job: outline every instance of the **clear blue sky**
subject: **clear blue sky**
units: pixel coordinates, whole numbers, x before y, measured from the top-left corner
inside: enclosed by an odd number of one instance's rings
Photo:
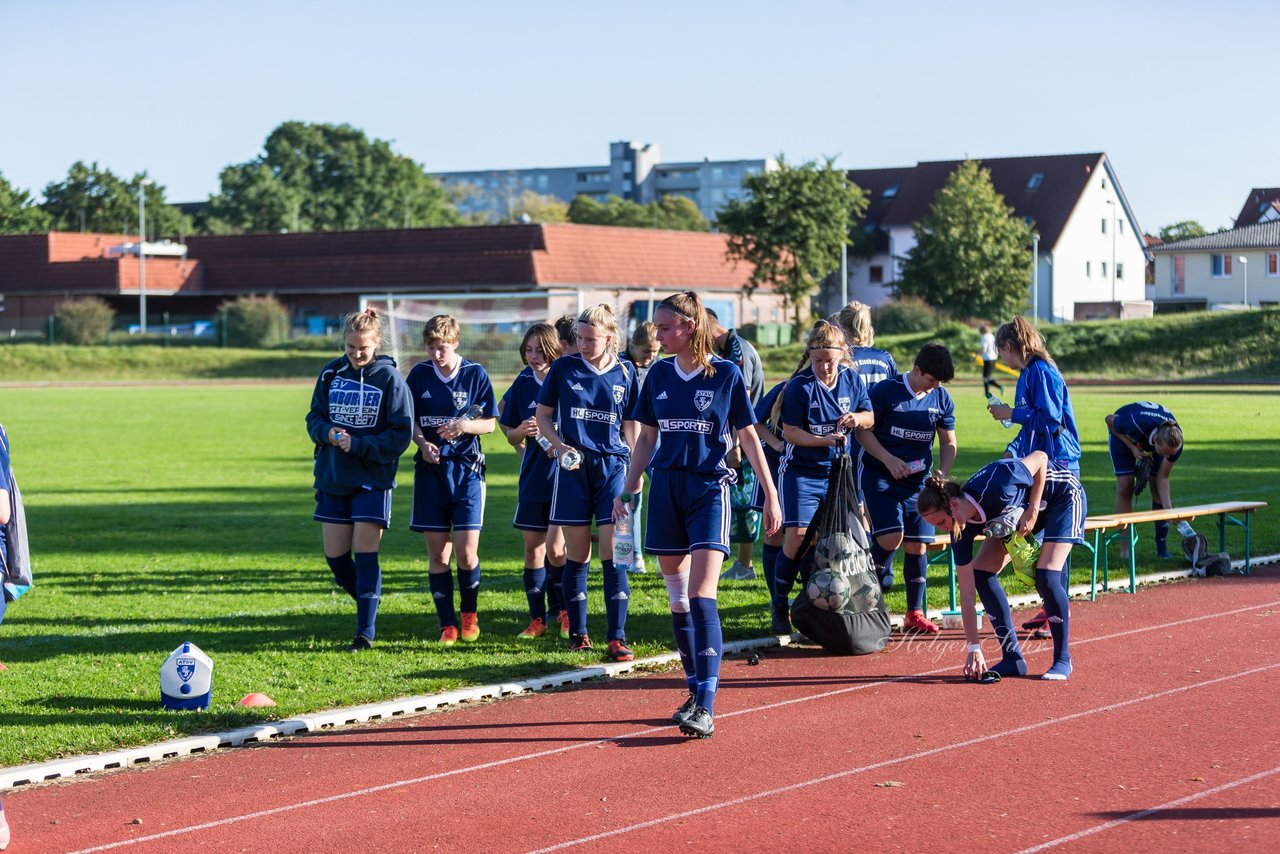
[[[125,177],[144,169],[166,187],[170,201],[202,200],[217,190],[220,169],[256,156],[267,134],[283,120],[350,123],[436,171],[604,163],[610,140],[656,141],[667,160],[749,158],[783,153],[793,161],[833,154],[845,168],[903,165],[922,160],[1106,151],[1144,230],[1191,218],[1211,228],[1230,225],[1251,186],[1280,186],[1280,119],[1271,67],[1280,18],[1280,3],[1237,0],[1039,3],[783,2],[434,2],[222,0],[215,3],[0,0],[0,174],[36,195],[76,160],[94,161]]]

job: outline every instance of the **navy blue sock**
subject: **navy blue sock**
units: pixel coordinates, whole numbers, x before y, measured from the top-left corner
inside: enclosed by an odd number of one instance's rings
[[[562,585],[565,610],[570,614],[570,630],[572,634],[587,634],[587,589],[588,563],[566,559],[562,580]]]
[[[906,588],[908,610],[925,610],[926,597],[927,555],[923,554],[916,555],[904,552],[904,580]]]
[[[523,584],[527,599],[531,619],[541,619],[545,620],[547,615],[545,590],[546,578],[546,572],[543,567],[525,568],[523,572]]]
[[[691,619],[693,624],[695,673],[697,682],[695,703],[713,714],[715,697],[718,687],[721,657],[723,649],[722,632],[716,599],[696,597],[690,599]]]
[[[1167,540],[1170,529],[1170,521],[1158,521],[1154,524],[1155,532],[1155,544],[1158,551],[1162,552],[1167,550]],[[1164,509],[1163,505],[1153,498],[1152,505],[1152,510]]]
[[[886,592],[892,588],[894,579],[893,570],[893,562],[896,551],[886,549],[873,539],[870,548],[872,560],[875,565],[882,590]]]
[[[697,686],[693,655],[694,633],[692,620],[690,612],[671,612],[674,638],[687,684],[690,692],[695,692]]]
[[[1069,646],[1069,600],[1059,578],[1063,573],[1039,568],[1035,570],[1037,592],[1041,595],[1048,618],[1048,626],[1053,641],[1054,655],[1054,662],[1049,670],[1050,674],[1058,674],[1065,678],[1072,670]]]
[[[777,561],[781,551],[781,547],[764,543],[762,547],[762,560],[764,580],[768,591],[772,597],[776,586],[775,578]]]
[[[562,578],[564,570],[564,564],[557,566],[547,561],[545,565],[545,585],[547,604],[547,610],[549,618],[558,616],[564,608],[564,601],[562,589]]]
[[[625,640],[625,625],[628,612],[630,589],[628,574],[624,568],[616,568],[612,559],[602,559],[602,582],[605,599],[606,621],[607,627],[606,640]]]
[[[457,577],[460,596],[460,610],[464,613],[475,613],[477,609],[481,578],[481,568],[478,562],[474,568],[464,569],[460,564],[457,568]]]
[[[361,635],[371,640],[375,638],[375,622],[380,599],[381,577],[378,552],[366,553],[356,552],[354,558],[354,586],[357,608],[357,619],[356,634]]]
[[[336,557],[330,557],[326,555],[326,560],[337,584],[354,599],[356,595],[355,588],[355,565],[350,553],[345,553]]]
[[[788,557],[784,551],[779,550],[775,568],[774,589],[772,599],[775,606],[786,606],[797,575],[798,568],[794,558]]]
[[[454,605],[454,587],[452,574],[447,571],[441,573],[428,573],[429,587],[434,605],[438,615],[441,629],[449,626],[458,627],[458,620]]]
[[[1003,675],[1026,675],[1026,664],[1019,648],[1009,605],[1005,593],[998,580],[996,574],[974,570],[976,590],[1002,649],[1002,660],[991,669]]]

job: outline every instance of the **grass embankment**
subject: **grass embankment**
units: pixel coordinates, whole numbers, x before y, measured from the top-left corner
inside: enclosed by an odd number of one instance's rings
[[[13,460],[27,500],[37,587],[11,607],[0,631],[0,722],[0,766],[149,742],[345,705],[544,673],[599,659],[568,652],[557,638],[523,644],[514,638],[527,622],[520,539],[511,526],[516,490],[516,455],[499,439],[490,436],[486,520],[480,551],[484,574],[480,642],[444,650],[433,643],[439,632],[428,594],[423,539],[407,530],[412,467],[406,461],[383,548],[384,588],[377,649],[357,657],[338,651],[350,640],[355,606],[330,581],[312,514],[311,449],[302,424],[311,389],[310,380],[281,386],[7,388],[0,415],[13,441]],[[1187,450],[1174,473],[1173,496],[1181,504],[1229,498],[1280,499],[1280,393],[1262,389],[1183,387],[1079,388],[1073,394],[1084,444],[1084,479],[1095,515],[1113,507],[1113,488],[1102,418],[1120,405],[1142,397],[1163,401],[1178,415],[1187,433]],[[214,658],[214,704],[208,713],[166,713],[158,707],[158,669],[169,652],[190,639]],[[1010,435],[986,415],[980,393],[971,387],[956,390],[960,478],[1000,455]],[[670,627],[665,587],[653,571],[634,578],[628,632],[638,656],[669,649]],[[719,596],[727,639],[761,636],[768,628],[763,582],[725,582]],[[1280,514],[1269,508],[1254,520],[1254,553],[1280,552]],[[1182,564],[1156,561],[1148,527],[1138,548],[1140,569],[1150,571]],[[252,691],[264,691],[280,703],[277,709],[241,709],[235,702]],[[930,606],[946,605],[945,567],[933,567],[930,582]],[[600,632],[603,614],[598,569],[592,572],[591,627]],[[1077,549],[1075,581],[1087,580],[1086,553]],[[902,612],[902,594],[889,595],[890,609]],[[1239,557],[1242,537],[1234,530],[1229,545]]]

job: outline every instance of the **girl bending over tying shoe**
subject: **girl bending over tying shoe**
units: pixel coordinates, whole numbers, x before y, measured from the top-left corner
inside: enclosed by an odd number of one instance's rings
[[[1087,510],[1086,495],[1075,472],[1050,462],[1045,453],[1036,451],[1020,459],[1001,459],[982,468],[962,486],[941,478],[930,477],[917,500],[920,514],[928,523],[950,531],[960,587],[962,613],[968,648],[964,671],[966,678],[993,682],[1002,676],[1026,676],[1027,668],[1013,628],[1009,604],[996,576],[1009,558],[1001,541],[1013,531],[1025,535],[1043,532],[1043,543],[1035,569],[1036,587],[1044,602],[1053,643],[1053,663],[1042,679],[1065,681],[1073,671],[1069,649],[1069,607],[1066,587],[1057,580],[1075,543],[1083,543],[1083,527]],[[1001,649],[1001,660],[988,670],[980,645],[974,599],[975,589],[991,622]],[[986,535],[975,557],[972,546],[979,532]]]

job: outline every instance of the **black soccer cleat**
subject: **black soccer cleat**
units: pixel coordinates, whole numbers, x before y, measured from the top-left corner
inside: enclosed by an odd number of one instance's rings
[[[697,707],[689,718],[679,725],[680,733],[700,739],[713,737],[714,725],[712,717],[704,707]]]
[[[682,725],[690,719],[697,710],[696,695],[691,691],[685,700],[679,708],[671,716],[672,720],[677,724]]]
[[[371,640],[365,636],[357,634],[354,638],[350,645],[346,646],[346,651],[355,653],[367,651],[372,649],[373,644]]]

